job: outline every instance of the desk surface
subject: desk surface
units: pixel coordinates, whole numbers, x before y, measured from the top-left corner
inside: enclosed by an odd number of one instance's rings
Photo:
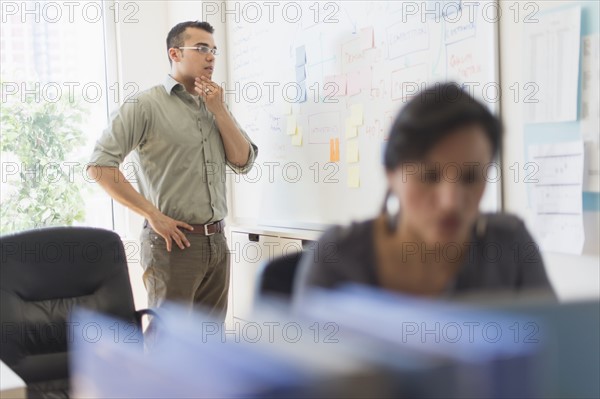
[[[26,385],[24,381],[9,367],[0,360],[0,397],[3,399],[26,398]]]
[[[226,227],[233,232],[259,234],[257,235],[273,236],[282,238],[315,241],[319,239],[325,230],[315,230],[299,229],[270,226],[251,224],[233,224]]]

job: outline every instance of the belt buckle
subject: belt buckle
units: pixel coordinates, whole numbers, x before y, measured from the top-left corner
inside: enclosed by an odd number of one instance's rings
[[[215,234],[213,231],[213,233],[209,233],[208,231],[208,227],[209,225],[207,224],[205,224],[204,227],[204,232],[206,236],[211,236]],[[211,225],[215,224],[213,223],[211,224],[210,225]]]

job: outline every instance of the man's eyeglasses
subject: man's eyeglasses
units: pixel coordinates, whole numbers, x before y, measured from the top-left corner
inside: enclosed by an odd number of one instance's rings
[[[210,53],[215,56],[218,55],[217,49],[216,48],[212,48],[205,46],[187,46],[185,47],[177,47],[180,49],[185,49],[196,50],[200,53],[202,54],[206,54]]]

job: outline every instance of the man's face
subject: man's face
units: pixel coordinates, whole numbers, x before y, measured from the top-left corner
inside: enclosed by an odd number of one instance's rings
[[[181,76],[193,78],[204,76],[211,80],[215,63],[215,57],[211,52],[203,54],[194,49],[175,49],[175,53],[171,48],[172,59],[175,67]],[[214,42],[213,35],[204,30],[197,28],[188,28],[184,31],[184,42],[183,47],[192,47],[205,46],[212,49],[216,48]]]

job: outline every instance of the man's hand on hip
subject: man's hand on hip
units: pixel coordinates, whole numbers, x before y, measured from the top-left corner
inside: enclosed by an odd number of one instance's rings
[[[158,214],[158,215],[147,220],[154,231],[165,239],[167,250],[169,253],[171,250],[173,240],[182,250],[191,245],[184,233],[178,228],[181,227],[191,231],[193,227],[184,222],[173,219],[163,214]]]

